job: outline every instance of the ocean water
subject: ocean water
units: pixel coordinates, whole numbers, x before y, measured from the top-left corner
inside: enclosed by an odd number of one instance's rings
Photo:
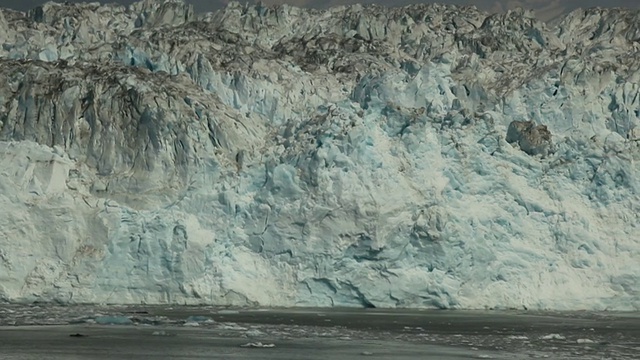
[[[355,359],[363,357],[379,359],[640,359],[640,313],[581,312],[473,311],[351,309],[243,309],[208,307],[173,306],[55,306],[41,304],[28,306],[0,305],[0,359],[308,359]]]

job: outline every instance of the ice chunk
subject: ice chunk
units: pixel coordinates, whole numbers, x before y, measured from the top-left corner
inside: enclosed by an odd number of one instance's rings
[[[194,316],[189,316],[186,320],[186,322],[205,322],[210,321],[212,320],[208,317],[207,316],[193,315]]]
[[[579,344],[589,344],[594,343],[594,341],[586,338],[580,338],[582,339],[578,339],[575,341]]]
[[[157,330],[159,331],[154,331],[152,334],[152,336],[176,336],[176,334],[174,333],[170,333],[163,330]]]
[[[251,343],[247,343],[240,346],[242,347],[257,348],[274,348],[275,346],[276,345],[272,343],[268,343],[264,344],[260,342],[249,342]]]
[[[248,329],[245,334],[247,337],[251,337],[253,338],[265,336],[265,334],[263,331],[256,329]]]
[[[96,323],[96,324],[103,325],[131,325],[132,323],[131,319],[129,317],[123,316],[112,316],[107,315],[103,316],[98,316],[94,319]]]
[[[523,335],[511,335],[507,338],[511,339],[518,340],[528,340],[528,337]]]
[[[239,311],[237,310],[230,310],[227,309],[223,310],[219,310],[218,309],[217,314],[222,315],[228,315],[239,314]]]

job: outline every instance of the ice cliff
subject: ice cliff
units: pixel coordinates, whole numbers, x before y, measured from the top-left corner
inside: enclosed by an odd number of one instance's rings
[[[5,9],[0,16],[0,299],[13,302],[52,301],[67,303],[164,303],[304,306],[573,309],[640,309],[640,12],[617,9],[577,10],[552,25],[539,22],[526,10],[491,16],[472,7],[421,5],[390,9],[374,6],[337,7],[324,11],[232,3],[217,13],[197,15],[185,3],[145,1],[130,6],[48,3],[25,14]]]

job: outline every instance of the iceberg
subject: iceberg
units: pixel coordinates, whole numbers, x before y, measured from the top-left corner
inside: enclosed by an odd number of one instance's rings
[[[394,8],[354,5],[315,10],[286,6],[244,5],[234,2],[216,13],[197,14],[184,2],[143,0],[130,6],[49,2],[26,13],[0,10],[0,254],[0,300],[10,302],[145,304],[173,303],[255,306],[336,306],[473,309],[640,310],[640,41],[640,11],[619,9],[579,9],[548,25],[523,10],[491,15],[469,6],[417,5]]]
[[[129,317],[123,316],[110,316],[106,315],[108,316],[97,316],[94,320],[96,324],[105,325],[129,325],[133,324],[133,323]]]

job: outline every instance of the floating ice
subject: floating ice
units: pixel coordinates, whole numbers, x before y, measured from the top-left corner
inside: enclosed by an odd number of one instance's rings
[[[222,315],[226,315],[237,314],[240,312],[236,310],[228,310],[224,309],[226,310],[221,310],[217,311],[217,314]]]
[[[264,344],[260,342],[249,342],[251,343],[247,343],[240,346],[242,347],[259,348],[274,348],[275,346],[276,345],[272,343]]]
[[[162,336],[173,337],[178,335],[175,333],[169,332],[162,330],[152,331],[152,336]]]
[[[194,316],[189,316],[186,320],[186,322],[204,322],[211,321],[211,319],[209,317],[196,315]]]
[[[265,336],[265,333],[263,331],[256,329],[250,329],[246,331],[245,335],[248,337],[256,338],[257,337],[261,337]]]
[[[129,317],[123,316],[112,316],[106,315],[104,316],[98,316],[94,319],[95,323],[102,325],[131,325],[132,323],[131,319]]]
[[[579,344],[589,344],[594,343],[594,341],[586,338],[580,338],[582,339],[578,339],[575,341]]]
[[[523,335],[511,335],[507,337],[510,339],[517,340],[528,340],[528,337]]]

